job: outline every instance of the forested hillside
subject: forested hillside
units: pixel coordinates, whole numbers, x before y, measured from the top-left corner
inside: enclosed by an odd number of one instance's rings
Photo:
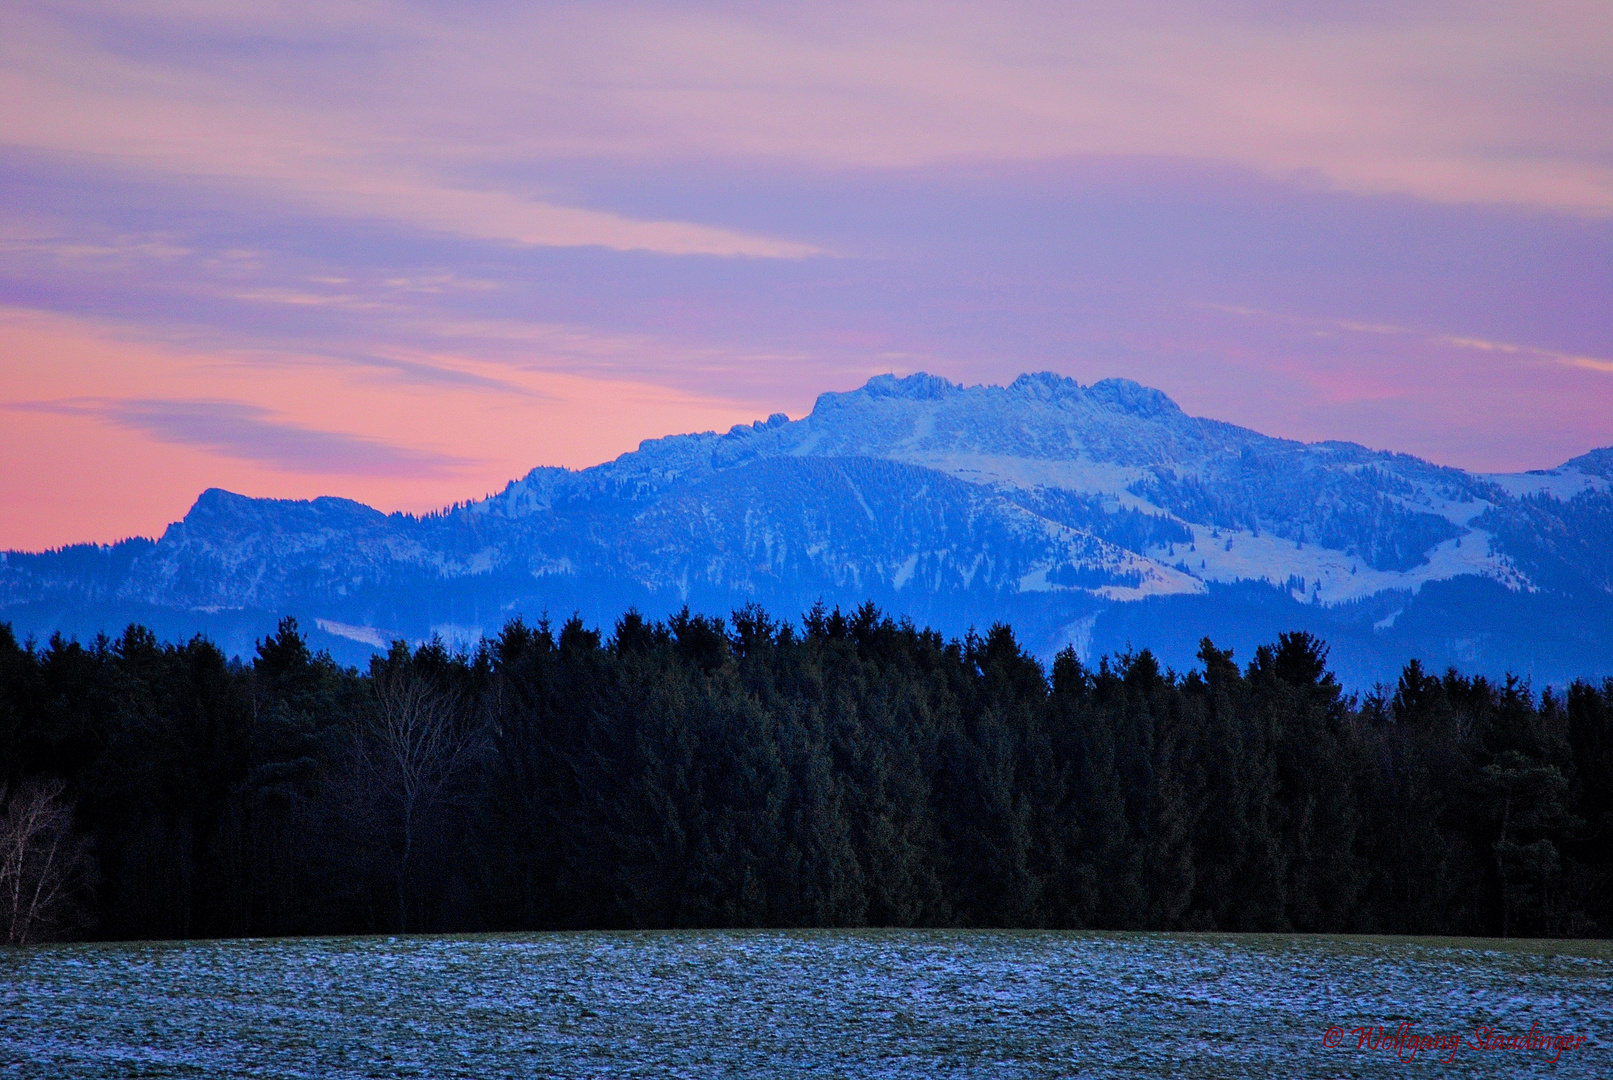
[[[850,614],[817,608],[795,625],[748,607],[725,622],[685,613],[661,623],[628,614],[606,636],[575,619],[558,628],[512,622],[473,655],[400,643],[361,672],[311,652],[290,619],[243,664],[199,638],[174,646],[135,626],[114,641],[21,643],[0,624],[0,873],[9,940],[597,927],[934,925],[1322,931],[1591,936],[1613,931],[1613,680],[1536,696],[1527,685],[1405,669],[1397,685],[1360,699],[1341,694],[1320,640],[1293,633],[1241,660],[1205,641],[1195,671],[1164,671],[1147,650],[1086,666],[1068,649],[1046,671],[1004,626],[954,641],[865,607]]]

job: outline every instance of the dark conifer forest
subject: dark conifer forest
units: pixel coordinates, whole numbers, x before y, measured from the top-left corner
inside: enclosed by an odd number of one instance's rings
[[[1168,672],[1146,650],[1085,666],[1067,650],[1046,671],[1003,625],[956,641],[865,608],[852,613],[816,609],[795,625],[747,608],[724,620],[684,613],[660,624],[628,613],[607,636],[582,624],[512,623],[472,655],[399,643],[361,672],[311,653],[290,619],[243,664],[201,638],[168,645],[136,626],[114,641],[21,643],[0,624],[0,910],[8,940],[711,926],[974,926],[1577,936],[1613,933],[1613,680],[1554,692],[1407,665],[1397,684],[1360,698],[1340,692],[1320,640],[1292,633],[1242,659],[1203,642],[1199,671]]]

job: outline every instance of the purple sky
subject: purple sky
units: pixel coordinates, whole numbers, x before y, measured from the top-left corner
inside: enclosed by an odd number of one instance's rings
[[[1548,467],[1613,439],[1613,12],[1608,3],[611,5],[172,3],[4,5],[0,21],[0,548],[156,533],[208,485],[271,496],[347,495],[389,509],[423,510],[492,490],[536,464],[592,465],[657,435],[809,410],[815,395],[887,371],[927,370],[972,384],[1050,368],[1086,381],[1124,375],[1163,389],[1189,410],[1295,438],[1344,438],[1485,471]]]

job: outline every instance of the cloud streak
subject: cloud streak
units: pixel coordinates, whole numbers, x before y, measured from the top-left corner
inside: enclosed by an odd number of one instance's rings
[[[1247,307],[1211,304],[1206,307],[1233,315],[1362,334],[1414,338],[1427,345],[1452,349],[1499,354],[1597,372],[1613,374],[1613,360],[1549,349],[1532,345],[1450,334],[1431,333],[1404,326],[1385,323],[1368,323],[1354,320],[1301,318]]]
[[[1029,161],[1077,155],[1158,155],[1236,163],[1278,175],[1308,174],[1347,191],[1407,193],[1443,201],[1516,203],[1598,215],[1613,214],[1613,8],[1570,0],[1463,5],[1426,2],[1372,6],[1347,19],[1323,7],[1185,3],[938,3],[920,17],[890,1],[809,5],[490,4],[444,9],[413,3],[288,3],[250,15],[229,6],[205,13],[169,4],[17,6],[9,18],[0,91],[12,105],[0,120],[0,141],[153,169],[253,180],[341,214],[383,216],[465,235],[539,245],[592,245],[666,253],[795,258],[820,250],[808,242],[687,221],[637,220],[606,207],[558,204],[531,181],[526,164],[562,158],[784,160],[813,167],[910,167],[957,161]]]
[[[454,474],[477,462],[466,458],[420,450],[375,439],[312,428],[278,418],[270,410],[250,404],[221,400],[77,400],[9,403],[3,407],[15,410],[97,418],[170,444],[187,446],[293,473],[330,476],[434,479]]]
[[[589,247],[679,255],[796,259],[823,253],[811,244],[693,222],[634,219],[608,210],[560,205],[527,192],[502,189],[461,176],[468,148],[399,127],[396,102],[365,100],[339,52],[325,52],[330,68],[310,73],[352,104],[341,110],[288,101],[288,86],[241,76],[250,66],[238,64],[229,76],[207,68],[208,54],[186,55],[182,47],[132,55],[79,24],[24,5],[0,23],[0,98],[11,104],[0,116],[0,146],[70,155],[145,172],[239,180],[265,193],[349,218],[406,222],[416,228],[535,247]],[[177,17],[170,6],[125,11],[148,36],[183,38],[194,13]],[[252,31],[239,23],[222,27],[210,44]],[[504,157],[505,146],[481,145],[479,157]],[[277,30],[289,34],[303,13],[295,12]],[[486,110],[490,103],[464,102],[469,116]],[[398,66],[410,66],[421,58],[406,54],[393,57]]]

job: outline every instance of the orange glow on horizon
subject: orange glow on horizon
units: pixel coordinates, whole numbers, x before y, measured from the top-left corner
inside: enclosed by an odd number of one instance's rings
[[[481,378],[483,383],[428,384],[319,357],[216,354],[124,339],[83,320],[14,309],[0,311],[0,363],[6,372],[0,441],[7,465],[0,473],[0,549],[28,550],[162,533],[207,486],[274,498],[348,497],[386,511],[424,512],[499,490],[538,464],[585,468],[635,448],[643,438],[689,431],[720,430],[766,413],[751,403],[703,398],[641,382],[604,380],[563,373],[524,370],[448,356],[421,357],[439,370]],[[357,448],[396,453],[402,463],[394,468],[344,470],[341,461],[303,470],[146,431],[117,418],[120,403],[150,401],[237,404],[259,411],[267,428],[347,438]]]

